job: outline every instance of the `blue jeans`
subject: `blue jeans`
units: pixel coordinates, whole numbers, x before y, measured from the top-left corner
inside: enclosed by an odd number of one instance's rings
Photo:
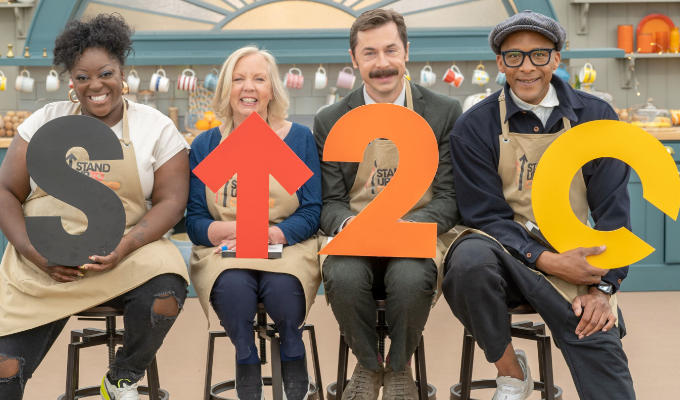
[[[306,306],[304,291],[298,279],[290,274],[240,269],[230,269],[221,273],[215,282],[211,291],[210,301],[226,332],[236,349],[236,358],[238,364],[251,364],[259,362],[254,340],[253,323],[259,301],[264,303],[265,309],[274,322],[279,332],[281,340],[281,356],[283,361],[301,359],[305,353],[301,325],[304,321]]]
[[[153,306],[156,299],[173,296],[180,310],[187,294],[186,283],[183,278],[175,274],[164,274],[155,277],[138,287],[102,305],[124,309],[124,322],[125,326],[124,345],[118,349],[114,362],[109,371],[109,375],[113,380],[126,379],[135,382],[142,378],[146,369],[151,362],[176,318],[153,313]],[[0,363],[4,359],[19,359],[19,372],[14,377],[0,378],[0,400],[20,400],[23,395],[24,387],[68,321],[68,317],[25,331],[0,337]]]

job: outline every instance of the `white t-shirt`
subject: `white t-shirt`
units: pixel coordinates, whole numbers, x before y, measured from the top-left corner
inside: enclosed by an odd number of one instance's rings
[[[154,172],[180,151],[190,148],[189,146],[168,117],[152,107],[128,101],[128,118],[130,139],[134,147],[141,186],[145,198],[149,203],[154,182]],[[51,120],[58,117],[70,115],[75,112],[77,105],[69,101],[49,103],[35,112],[16,128],[20,136],[28,142],[40,127]],[[123,124],[122,120],[111,128],[118,138],[122,138],[122,130]],[[30,182],[32,192],[36,187],[35,183],[31,178]]]

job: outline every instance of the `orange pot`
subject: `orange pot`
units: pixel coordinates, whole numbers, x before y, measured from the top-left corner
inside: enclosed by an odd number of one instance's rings
[[[627,53],[633,53],[633,25],[618,25],[617,34],[617,47],[624,50],[626,54]]]

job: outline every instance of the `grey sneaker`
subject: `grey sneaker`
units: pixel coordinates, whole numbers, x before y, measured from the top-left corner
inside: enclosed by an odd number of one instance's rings
[[[359,363],[357,363],[352,376],[342,395],[342,400],[376,400],[383,382],[383,372],[382,370],[378,372],[367,369]]]
[[[525,354],[523,350],[516,350],[515,352],[519,363],[524,373],[525,379],[522,381],[518,379],[506,376],[501,376],[496,378],[497,388],[492,400],[525,400],[530,396],[533,390],[533,381],[528,363]]]
[[[418,400],[418,391],[412,375],[412,372],[410,366],[406,366],[403,371],[396,372],[391,369],[391,367],[386,368],[384,378],[383,400]]]
[[[306,365],[306,361],[303,357],[303,359],[291,361],[282,361],[282,377],[284,389],[284,393],[287,400],[306,400],[309,392],[309,378]]]

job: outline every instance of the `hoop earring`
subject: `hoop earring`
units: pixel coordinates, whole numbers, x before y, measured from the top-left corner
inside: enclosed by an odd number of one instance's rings
[[[125,81],[123,81],[122,84],[122,93],[123,95],[127,95],[129,92],[129,86],[127,82]]]
[[[80,102],[76,95],[74,100],[75,91],[74,89],[70,89],[68,93],[68,99],[73,103],[78,103]]]

